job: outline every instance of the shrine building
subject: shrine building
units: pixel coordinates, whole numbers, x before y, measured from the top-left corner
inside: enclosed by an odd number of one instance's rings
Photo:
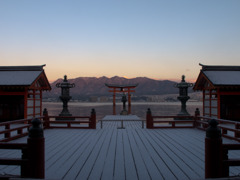
[[[0,122],[21,119],[29,118],[38,117],[42,115],[42,92],[45,90],[51,90],[51,87],[49,83],[43,68],[46,65],[42,65],[38,66],[0,66]]]
[[[240,66],[212,66],[199,64],[202,68],[199,75],[193,88],[195,91],[199,90],[203,92],[203,116],[215,117],[215,118],[231,120],[240,121]]]

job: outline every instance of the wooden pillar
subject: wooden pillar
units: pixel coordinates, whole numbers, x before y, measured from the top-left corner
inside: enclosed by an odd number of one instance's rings
[[[50,128],[50,123],[47,109],[45,108],[44,107],[43,116],[44,116],[43,119],[43,127],[46,129]]]
[[[113,115],[116,115],[116,88],[114,88],[113,93]]]
[[[148,129],[152,129],[153,127],[153,121],[152,114],[150,108],[148,108],[146,116],[146,126]]]
[[[240,133],[235,131],[234,136],[235,138],[239,138],[240,137]],[[235,129],[239,130],[240,128],[240,124],[238,123],[235,124]]]
[[[42,116],[42,90],[40,90],[40,116]]]
[[[131,99],[130,88],[128,88],[128,114],[131,114]]]
[[[27,102],[28,96],[28,90],[26,87],[24,95],[24,119],[27,119],[27,115],[29,115],[27,113],[28,101]]]
[[[37,90],[33,89],[33,116],[35,119],[36,115],[36,91]]]
[[[92,129],[96,129],[96,113],[95,109],[92,109],[90,119],[91,123],[90,121],[89,128]]]
[[[218,101],[217,99],[217,104],[218,108],[217,106],[218,114],[218,119],[221,119],[221,112],[220,114],[221,108],[220,110],[221,106],[221,98],[220,91],[221,90],[217,89],[217,97]]]
[[[222,175],[222,144],[221,131],[217,126],[218,124],[216,120],[213,119],[209,121],[209,126],[206,131],[205,146],[205,178],[220,178]]]
[[[203,116],[205,116],[205,89],[203,89]]]
[[[29,131],[29,136],[27,141],[28,143],[28,160],[29,158],[28,167],[28,171],[27,176],[30,178],[39,178],[44,179],[45,177],[45,140],[43,134],[43,130],[41,127],[41,121],[38,119],[34,119],[32,122],[32,126]]]
[[[210,89],[209,92],[209,114],[211,118],[212,116],[212,89]]]
[[[11,133],[9,132],[5,133],[4,134],[4,138],[9,138],[11,135]],[[5,130],[9,130],[10,128],[10,124],[6,124],[5,126]]]
[[[198,122],[196,122],[200,120],[199,115],[200,117],[200,113],[199,108],[196,108],[195,112],[194,121],[195,121],[194,124],[195,129],[198,125]]]

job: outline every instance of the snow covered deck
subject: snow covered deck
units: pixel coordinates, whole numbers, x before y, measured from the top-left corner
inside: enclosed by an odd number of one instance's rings
[[[140,179],[144,180],[151,179],[204,179],[204,144],[205,132],[203,131],[191,128],[185,129],[142,129],[141,122],[136,122],[132,121],[124,122],[125,129],[116,128],[121,125],[120,122],[111,122],[105,122],[102,130],[99,122],[96,130],[88,129],[52,129],[44,131],[46,151],[45,152],[45,173],[46,179],[94,179],[92,180],[101,179],[105,180],[114,179],[126,179],[133,180]],[[20,174],[19,168],[14,166],[0,166],[0,174]],[[0,150],[1,157],[21,157],[20,151],[8,150]],[[240,168],[235,167],[231,169],[231,175],[240,173]],[[240,157],[240,152],[230,152],[230,157]],[[26,142],[26,137],[12,142]],[[224,139],[224,143],[237,143],[234,141]]]
[[[121,124],[122,125],[117,127],[120,129],[125,129],[124,124],[124,123],[129,122],[134,122],[132,123],[128,123],[128,127],[130,125],[131,128],[131,125],[130,124],[132,124],[136,125],[135,122],[141,122],[142,126],[142,128],[144,128],[145,120],[141,120],[138,116],[134,115],[107,115],[101,120],[100,121],[100,127],[103,128],[103,122],[107,122],[108,123],[112,121],[112,122],[116,122],[115,123],[111,123],[111,126],[115,124],[120,122]]]

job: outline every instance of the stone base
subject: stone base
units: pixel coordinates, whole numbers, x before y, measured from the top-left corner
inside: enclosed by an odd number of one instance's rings
[[[122,110],[120,114],[121,115],[128,115],[128,111],[126,110]]]

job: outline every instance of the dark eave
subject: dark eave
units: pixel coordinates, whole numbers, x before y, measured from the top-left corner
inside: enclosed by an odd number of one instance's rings
[[[202,65],[202,71],[240,71],[240,66],[227,66],[221,65],[217,66],[211,65],[204,65],[200,63],[199,64],[201,67]]]
[[[44,64],[45,65],[31,66],[0,66],[0,71],[43,71],[43,67],[46,65]]]

